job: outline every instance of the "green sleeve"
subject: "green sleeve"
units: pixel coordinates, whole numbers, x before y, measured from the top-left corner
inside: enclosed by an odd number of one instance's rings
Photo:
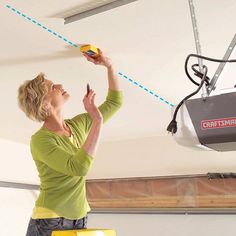
[[[51,168],[59,172],[72,176],[86,176],[91,165],[93,161],[93,157],[86,153],[86,151],[82,148],[77,151],[74,155],[65,151],[63,148],[58,145],[53,137],[49,136],[37,136],[31,138],[30,147],[33,158],[44,163]]]
[[[122,91],[113,90],[109,89],[108,92],[105,102],[98,107],[103,117],[103,123],[107,122],[120,108],[122,105],[123,99],[123,95]],[[73,121],[78,124],[83,126],[83,128],[87,134],[92,124],[92,120],[89,115],[88,113],[82,113],[72,118]]]

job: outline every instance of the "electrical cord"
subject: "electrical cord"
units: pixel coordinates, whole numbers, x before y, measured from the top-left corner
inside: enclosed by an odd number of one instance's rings
[[[196,64],[192,65],[192,70],[194,71],[194,75],[200,78],[201,78],[201,83],[197,83],[190,75],[188,71],[188,62],[190,58],[190,57],[194,57],[204,59],[210,61],[223,63],[221,62],[227,62],[231,63],[232,62],[236,62],[236,59],[230,60],[224,60],[211,58],[195,54],[189,54],[186,59],[185,62],[185,72],[187,76],[190,80],[193,83],[198,86],[198,89],[192,93],[187,96],[183,99],[181,101],[177,106],[174,113],[173,118],[169,124],[167,128],[167,131],[172,133],[172,134],[177,132],[177,123],[176,119],[178,111],[184,102],[185,101],[199,92],[202,87],[204,83],[208,86],[210,85],[210,79],[207,75],[208,69],[205,65],[202,66],[203,70],[203,73],[197,70],[196,67],[199,67],[199,64]]]
[[[198,67],[199,69],[199,64],[195,64],[191,66],[192,70],[195,72],[194,75],[200,78],[202,78],[203,74],[196,69],[195,67]],[[207,75],[206,77],[206,81],[205,82],[208,87],[210,84],[210,79]],[[197,83],[195,84],[199,86],[200,84],[195,81],[193,81]]]
[[[198,86],[200,86],[198,85],[200,84],[193,80],[193,79],[190,75],[188,71],[188,62],[190,58],[190,57],[194,57],[204,59],[209,61],[221,63],[223,62],[227,63],[225,62],[233,63],[231,62],[236,62],[236,59],[228,60],[216,59],[212,58],[199,55],[195,54],[189,54],[186,59],[185,62],[185,72],[188,77],[192,83],[193,83]],[[202,74],[200,71],[198,75]],[[199,64],[194,64],[197,65]],[[197,76],[199,77],[201,76]]]
[[[177,132],[177,120],[176,122],[177,113],[180,107],[181,107],[185,100],[186,100],[198,93],[202,87],[207,78],[206,75],[208,70],[206,66],[203,66],[203,69],[205,69],[205,72],[204,72],[202,80],[197,90],[194,92],[190,94],[183,99],[182,100],[178,105],[175,110],[172,121],[170,123],[167,128],[167,131],[171,132],[172,134]]]

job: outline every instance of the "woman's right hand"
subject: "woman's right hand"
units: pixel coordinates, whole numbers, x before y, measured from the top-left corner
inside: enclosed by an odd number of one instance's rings
[[[94,102],[95,95],[96,95],[92,89],[90,89],[88,95],[86,94],[84,97],[83,101],[85,109],[86,110],[93,121],[103,121],[103,117],[101,113],[97,107]]]

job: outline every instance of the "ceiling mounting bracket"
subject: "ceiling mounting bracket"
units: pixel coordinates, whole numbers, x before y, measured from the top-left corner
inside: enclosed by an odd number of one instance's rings
[[[225,66],[225,64],[227,63],[224,62],[220,63],[210,83],[210,84],[207,89],[207,93],[209,96],[213,89],[214,91],[216,87],[217,86],[215,86],[218,79]],[[223,58],[223,60],[228,60],[235,47],[236,43],[236,34],[235,34]]]
[[[196,50],[198,55],[202,55],[198,29],[197,24],[196,16],[194,7],[193,0],[188,0],[190,9],[191,18],[192,20],[192,24],[194,35]],[[222,62],[223,63],[220,63],[213,77],[210,82],[209,86],[207,88],[205,84],[204,85],[202,88],[202,97],[205,98],[210,95],[211,92],[216,88],[215,86],[218,79],[225,66],[226,63]],[[232,52],[236,45],[236,34],[235,34],[223,58],[223,60],[228,60]],[[203,72],[203,60],[202,58],[198,58],[199,69],[202,74]]]
[[[77,21],[84,18],[100,13],[106,11],[119,7],[123,5],[125,5],[138,0],[115,0],[115,1],[108,3],[105,4],[91,9],[80,12],[64,18],[64,24],[73,23],[71,22]]]
[[[197,55],[202,55],[201,50],[201,48],[199,36],[199,32],[198,30],[196,17],[195,10],[193,2],[193,0],[188,0],[189,4],[190,12],[192,23],[193,30],[195,43]],[[204,73],[203,68],[203,60],[202,58],[198,58],[199,71],[202,73]],[[203,87],[202,85],[202,95],[203,99],[205,97],[207,93],[206,92],[206,86],[205,83]]]

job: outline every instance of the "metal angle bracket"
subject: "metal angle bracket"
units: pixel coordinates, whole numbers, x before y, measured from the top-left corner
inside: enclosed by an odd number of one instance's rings
[[[198,30],[196,17],[195,10],[193,2],[193,0],[188,0],[189,4],[190,12],[192,23],[193,30],[195,43],[197,54],[201,56],[201,48],[199,36],[199,32]],[[198,63],[200,72],[203,73],[203,60],[202,58],[198,58]],[[207,89],[206,91],[206,86],[204,83],[204,86],[202,88],[202,96],[204,99]]]
[[[212,91],[213,90],[215,90],[216,86],[215,86],[217,81],[225,66],[226,62],[222,62],[218,67],[211,81],[209,87],[208,85],[207,91],[208,97]],[[225,54],[223,58],[223,60],[228,60],[234,49],[236,44],[236,34],[235,34]]]
[[[196,50],[198,55],[201,55],[201,47],[200,42],[198,29],[197,24],[196,16],[194,7],[193,2],[193,0],[189,0],[190,13],[191,15],[193,31],[194,35]],[[198,58],[198,61],[200,72],[203,72],[203,60],[200,58]]]

